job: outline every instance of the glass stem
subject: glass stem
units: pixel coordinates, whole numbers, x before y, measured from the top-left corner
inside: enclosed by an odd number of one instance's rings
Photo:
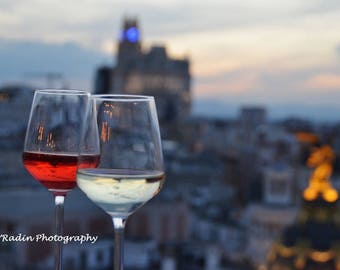
[[[65,196],[59,195],[55,195],[55,219],[56,231],[56,235],[61,236],[63,235],[64,215],[64,202]],[[63,246],[63,242],[61,241],[56,241],[55,244],[54,253],[55,259],[54,270],[62,270],[62,262]]]
[[[124,218],[113,217],[114,233],[114,270],[123,270],[124,262],[124,232],[126,219]]]

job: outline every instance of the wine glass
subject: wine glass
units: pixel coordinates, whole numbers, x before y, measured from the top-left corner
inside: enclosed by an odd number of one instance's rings
[[[84,91],[72,90],[36,90],[34,96],[25,139],[23,157],[23,163],[28,172],[54,195],[55,203],[55,215],[56,235],[63,235],[64,204],[64,200],[67,193],[76,186],[76,172],[78,163],[79,147],[79,143],[88,101],[90,94]],[[54,248],[55,260],[55,270],[62,270],[62,241],[57,241]],[[88,155],[83,159],[87,163],[82,166],[95,167],[99,160],[99,155]]]
[[[84,129],[81,145],[81,149],[88,149],[94,153],[98,153],[100,148],[100,162],[97,168],[79,168],[77,174],[77,182],[79,187],[87,196],[91,200],[104,210],[112,217],[115,235],[114,256],[114,270],[123,270],[124,230],[126,220],[134,211],[156,195],[162,187],[164,180],[163,161],[159,128],[154,98],[149,96],[127,95],[93,95],[91,99],[94,109],[88,114],[92,121],[86,120],[88,127]]]

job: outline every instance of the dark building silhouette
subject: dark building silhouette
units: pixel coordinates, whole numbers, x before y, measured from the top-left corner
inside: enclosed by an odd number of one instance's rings
[[[166,137],[171,133],[170,129],[188,117],[190,113],[190,106],[191,102],[190,91],[190,84],[189,59],[174,59],[168,56],[166,48],[162,46],[152,46],[149,50],[144,50],[142,46],[138,21],[135,19],[126,18],[124,21],[118,44],[118,52],[116,58],[116,66],[112,68],[104,67],[100,67],[97,71],[95,86],[95,93],[135,94],[150,95],[155,97],[158,111],[158,115],[162,128],[163,135]]]
[[[266,123],[267,117],[266,109],[263,107],[251,106],[241,107],[239,119],[241,125],[246,128],[254,128],[260,125],[262,125]]]
[[[112,68],[107,66],[103,66],[98,68],[96,73],[95,80],[95,85],[96,93],[106,93],[111,87]]]

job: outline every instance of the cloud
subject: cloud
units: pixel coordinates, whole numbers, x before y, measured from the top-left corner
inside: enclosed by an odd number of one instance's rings
[[[195,78],[194,91],[195,97],[200,99],[205,98],[220,100],[224,100],[229,103],[244,104],[268,104],[272,106],[282,106],[285,104],[294,104],[302,109],[305,106],[323,107],[332,106],[340,108],[340,65],[312,66],[302,66],[298,68],[288,69],[282,69],[278,63],[269,67],[261,66],[245,68],[227,72],[222,72],[204,77],[199,77]]]
[[[56,44],[34,41],[20,41],[0,39],[0,79],[3,83],[12,78],[21,80],[28,79],[35,74],[45,74],[49,72],[54,72],[61,73],[68,81],[87,81],[88,86],[92,84],[93,75],[95,69],[98,65],[109,61],[110,57],[102,53],[92,50],[87,49],[75,43],[66,43]]]
[[[336,52],[339,58],[340,58],[340,44],[336,46]]]
[[[221,96],[226,97],[247,95],[255,89],[261,89],[261,83],[258,74],[249,70],[240,70],[232,72],[218,74],[214,76],[200,77],[196,79],[195,87],[195,91],[201,98],[204,97],[208,98],[214,96]]]
[[[340,92],[340,75],[338,74],[319,74],[307,79],[303,84],[302,86],[303,88],[319,90],[336,90]]]
[[[227,0],[210,0],[208,4],[202,1],[192,0],[166,0],[162,1],[146,0],[76,0],[67,2],[55,0],[1,0],[0,5],[0,36],[5,39],[0,41],[0,83],[11,76],[19,76],[30,71],[39,72],[43,70],[62,72],[70,78],[92,81],[94,68],[99,62],[111,63],[112,54],[116,47],[123,15],[137,15],[141,26],[143,46],[157,43],[166,44],[170,55],[189,55],[191,60],[191,69],[194,81],[193,88],[195,98],[210,97],[217,100],[224,99],[229,102],[242,103],[266,103],[276,105],[286,103],[322,104],[340,106],[340,96],[338,92],[340,68],[339,62],[340,50],[338,34],[339,30],[340,0],[284,1],[274,3],[269,0]],[[328,98],[325,93],[332,94]]]
[[[37,39],[45,41],[76,41],[97,49],[101,48],[103,42],[108,39],[112,40],[117,38],[123,15],[137,15],[141,21],[143,38],[162,41],[171,39],[176,36],[202,32],[236,30],[252,27],[262,28],[271,25],[288,25],[293,24],[295,28],[299,25],[298,21],[307,17],[320,15],[326,12],[329,17],[331,12],[336,12],[340,6],[339,2],[335,0],[329,0],[325,6],[320,0],[308,1],[286,1],[273,4],[270,0],[255,1],[251,0],[240,1],[234,0],[227,1],[215,0],[210,0],[208,6],[206,2],[191,0],[187,1],[169,0],[159,2],[150,0],[119,0],[115,1],[105,0],[77,0],[65,2],[56,0],[45,1],[41,0],[19,0],[15,1],[3,0],[0,4],[0,9],[5,11],[0,18],[0,35],[5,38],[28,39]]]
[[[18,7],[18,5],[20,1],[4,0],[2,0],[0,3],[1,10],[10,11],[12,11],[17,5]]]

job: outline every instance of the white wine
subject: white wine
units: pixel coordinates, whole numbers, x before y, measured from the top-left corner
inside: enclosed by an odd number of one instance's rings
[[[94,202],[113,217],[120,217],[125,218],[146,202],[160,192],[165,178],[164,172],[160,171],[150,171],[103,169],[80,169],[77,174],[77,182],[80,189]]]

